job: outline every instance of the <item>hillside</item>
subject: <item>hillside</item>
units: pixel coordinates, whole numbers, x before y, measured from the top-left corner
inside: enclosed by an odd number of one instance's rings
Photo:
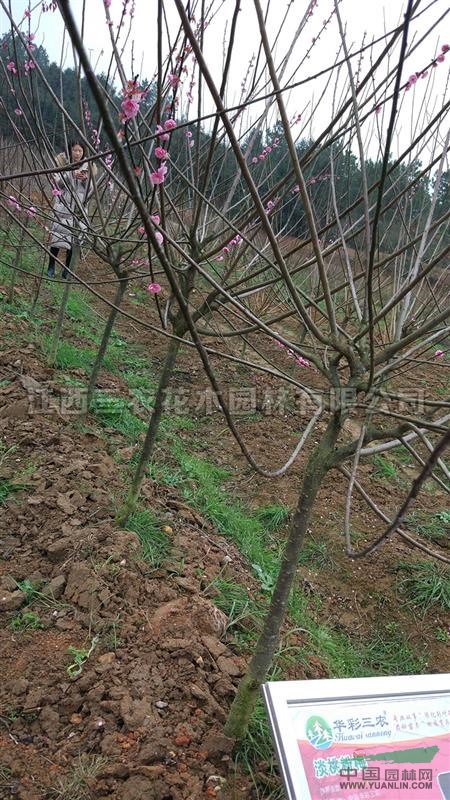
[[[278,481],[266,481],[247,468],[213,401],[192,348],[184,348],[177,366],[175,387],[139,506],[125,531],[115,526],[114,515],[124,493],[143,433],[166,343],[129,321],[122,320],[110,346],[92,414],[80,417],[79,408],[105,311],[78,287],[70,296],[67,320],[54,369],[46,361],[61,288],[56,284],[44,285],[36,315],[29,313],[29,283],[18,283],[12,304],[7,303],[6,271],[0,289],[0,505],[0,637],[3,654],[0,696],[0,797],[25,800],[111,798],[119,800],[187,800],[191,798],[275,798],[281,796],[264,711],[259,707],[246,742],[234,753],[221,731],[239,678],[242,674],[276,575],[278,553],[297,497],[302,460]],[[344,480],[334,473],[325,482],[298,572],[298,580],[273,675],[294,678],[446,671],[448,664],[450,583],[449,570],[396,538],[365,561],[352,561],[345,556],[343,534]],[[268,414],[259,397],[277,384],[253,385],[240,366],[216,359],[224,387],[255,389],[256,408],[238,413],[239,429],[260,463],[282,464],[309,412],[289,397],[281,412]],[[406,452],[365,462],[361,472],[375,499],[388,513],[396,509],[415,473]],[[448,515],[444,491],[427,487],[408,521],[408,530],[448,555]],[[354,535],[359,547],[373,538],[376,522],[355,496]],[[130,286],[124,308],[138,317],[149,298],[139,283]],[[439,398],[447,388],[446,368],[424,371],[420,376]],[[82,266],[82,274],[91,276],[95,263]]]

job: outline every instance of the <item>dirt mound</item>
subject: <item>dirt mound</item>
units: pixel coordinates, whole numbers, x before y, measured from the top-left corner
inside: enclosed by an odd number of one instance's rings
[[[54,797],[90,797],[123,800],[251,797],[245,777],[235,776],[230,744],[221,731],[236,683],[244,668],[243,659],[235,654],[226,633],[227,619],[208,595],[211,578],[223,569],[225,550],[233,571],[240,569],[229,545],[188,518],[185,507],[168,513],[172,538],[171,563],[154,569],[142,559],[140,541],[135,533],[113,527],[112,500],[123,491],[119,469],[99,436],[72,425],[55,407],[50,413],[30,413],[29,390],[53,392],[50,373],[30,350],[4,353],[0,367],[1,407],[0,430],[4,443],[0,475],[11,491],[3,506],[0,527],[0,644],[3,654],[0,679],[1,763],[0,797],[33,800]],[[161,502],[149,481],[146,491],[148,507],[161,511]],[[234,576],[248,584],[249,575]]]

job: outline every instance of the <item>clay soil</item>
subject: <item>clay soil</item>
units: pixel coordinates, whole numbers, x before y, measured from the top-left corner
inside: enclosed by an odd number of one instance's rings
[[[49,368],[38,345],[27,340],[27,321],[7,312],[0,318],[2,349],[0,357],[0,478],[16,487],[1,507],[0,538],[0,798],[81,800],[88,798],[127,800],[176,800],[257,798],[253,783],[232,757],[232,743],[223,736],[223,723],[249,655],[238,650],[223,612],[216,607],[211,583],[219,573],[244,586],[256,601],[261,590],[250,568],[229,538],[221,536],[209,521],[188,506],[176,490],[145,480],[142,505],[156,513],[172,539],[170,558],[155,570],[143,559],[137,535],[114,525],[114,510],[124,493],[125,472],[117,466],[130,460],[135,448],[114,431],[108,437],[91,416],[84,427],[58,410],[57,403],[47,414],[30,414],[27,392],[45,390],[55,397],[62,391],[57,371]],[[363,563],[345,557],[341,523],[345,494],[344,478],[333,474],[322,489],[312,527],[314,537],[329,542],[333,567],[325,572],[303,567],[300,589],[320,599],[320,614],[329,627],[365,640],[384,619],[398,623],[410,645],[428,653],[426,671],[447,671],[446,643],[437,641],[434,632],[447,626],[444,614],[434,607],[425,617],[402,608],[394,591],[392,567],[399,559],[415,559],[417,553],[397,537]],[[227,481],[226,491],[254,508],[280,501],[294,507],[303,461],[277,482],[264,480],[250,471],[218,412],[197,420],[204,446],[203,457],[240,475]],[[239,421],[239,430],[261,464],[280,465],[291,450],[307,411]],[[393,512],[404,493],[400,486],[387,486],[373,476],[373,466],[365,465],[361,473],[375,500]],[[207,386],[195,357],[189,349],[180,356],[176,377],[178,387]],[[355,526],[368,542],[380,528],[358,497],[354,500]],[[290,678],[328,677],[327,666],[316,657],[291,666]],[[165,343],[147,331],[138,332],[142,345],[150,349],[155,364],[164,357]],[[39,617],[39,628],[16,630],[11,621],[29,609]],[[128,389],[119,376],[103,373],[100,386],[125,397]],[[216,359],[223,384],[231,386],[243,376],[227,363]],[[445,497],[437,492],[423,495],[423,509],[445,508]],[[137,326],[123,321],[118,328],[122,336],[136,340]],[[76,651],[91,652],[78,670]],[[129,295],[125,308],[137,313]],[[299,633],[296,645],[308,644]],[[83,768],[89,773],[80,781]],[[375,588],[378,600],[370,598]]]

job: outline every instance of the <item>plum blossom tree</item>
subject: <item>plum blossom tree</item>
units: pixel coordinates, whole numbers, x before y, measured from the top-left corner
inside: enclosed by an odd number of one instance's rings
[[[173,0],[174,28],[167,25],[163,0],[158,0],[154,99],[148,107],[137,75],[128,79],[112,23],[113,11],[122,24],[129,5],[104,0],[105,22],[112,32],[112,76],[118,74],[122,89],[120,109],[97,78],[86,52],[73,2],[60,0],[57,4],[93,100],[104,147],[93,146],[86,129],[78,131],[89,150],[88,161],[103,163],[102,176],[93,182],[94,209],[85,221],[90,248],[110,263],[118,286],[108,322],[110,335],[127,281],[137,276],[145,280],[150,302],[156,304],[159,325],[144,319],[135,320],[169,338],[169,343],[142,452],[124,507],[118,510],[118,520],[123,523],[135,507],[164,411],[164,401],[181,343],[196,350],[231,433],[251,467],[272,480],[285,472],[300,455],[306,453],[297,503],[263,629],[231,709],[225,732],[236,739],[244,735],[257,697],[275,653],[297,575],[299,557],[321,486],[328,472],[337,471],[346,478],[348,491],[343,529],[350,557],[366,555],[395,533],[430,555],[446,561],[445,555],[411,536],[401,525],[402,511],[393,520],[372,498],[359,479],[359,467],[368,456],[406,446],[421,468],[421,475],[447,489],[449,474],[443,459],[450,403],[417,391],[421,365],[445,368],[448,346],[448,207],[440,205],[442,183],[448,171],[448,89],[437,95],[437,76],[449,47],[433,41],[441,15],[413,0],[405,0],[403,21],[372,43],[356,47],[348,41],[343,4],[333,3],[327,18],[315,27],[317,3],[289,4],[282,17],[253,0],[253,24],[258,34],[258,53],[250,55],[238,102],[233,94],[233,62],[242,23],[241,2],[188,4]],[[237,427],[214,366],[217,356],[292,386],[309,403],[309,417],[284,465],[260,464]],[[352,496],[356,490],[367,503],[383,530],[361,554],[355,550],[351,535]],[[11,219],[25,204],[41,221],[49,217],[43,206],[12,190],[26,170],[19,169],[4,176],[3,209]],[[333,30],[337,52],[320,72],[309,75],[307,55]],[[223,60],[220,70],[206,55],[225,13],[230,23],[222,30]],[[51,150],[46,141],[27,172],[42,183],[48,173],[43,155]],[[315,89],[300,110],[291,103],[297,86]],[[18,37],[26,40],[5,3],[0,0]],[[15,80],[16,62],[9,53],[6,69]],[[100,297],[93,280],[81,281]],[[324,119],[318,112],[324,103],[329,111]],[[400,135],[407,119],[411,135]],[[302,237],[291,236],[301,221]],[[146,248],[145,263],[136,255]],[[45,81],[38,67],[34,79]]]

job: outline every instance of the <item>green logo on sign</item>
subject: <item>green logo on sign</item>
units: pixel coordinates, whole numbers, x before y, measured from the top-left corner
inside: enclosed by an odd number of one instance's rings
[[[311,745],[317,749],[322,750],[326,749],[332,745],[333,741],[333,733],[330,726],[322,717],[316,716],[312,716],[307,720],[306,727],[306,735]]]

